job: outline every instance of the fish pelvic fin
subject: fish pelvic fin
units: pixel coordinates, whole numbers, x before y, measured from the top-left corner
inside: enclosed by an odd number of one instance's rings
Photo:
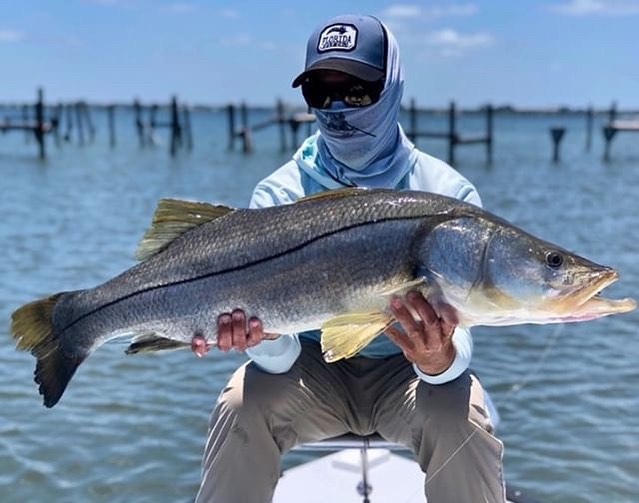
[[[335,317],[326,321],[321,328],[321,345],[325,361],[332,362],[351,357],[356,354],[393,323],[394,319],[388,314],[380,312],[368,312],[364,313],[349,313]]]
[[[160,199],[154,214],[150,228],[146,231],[136,250],[136,258],[141,261],[146,259],[162,251],[174,240],[186,232],[198,226],[221,217],[236,210],[233,208],[201,202],[196,202],[173,199]]]
[[[190,345],[192,344],[181,341],[174,340],[155,333],[146,333],[134,337],[125,352],[127,354],[134,354],[146,352],[150,352],[180,349],[192,346]]]
[[[30,351],[37,361],[34,373],[34,380],[39,386],[39,392],[43,397],[44,404],[47,408],[51,408],[58,402],[79,365],[89,354],[71,356],[66,354],[60,344],[59,336],[55,333],[52,318],[54,307],[64,292],[40,300],[29,303],[17,309],[12,315],[11,332],[16,342],[16,349]]]

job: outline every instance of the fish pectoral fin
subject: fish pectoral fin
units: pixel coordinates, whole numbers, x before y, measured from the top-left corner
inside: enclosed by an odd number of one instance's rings
[[[181,349],[186,347],[190,347],[190,344],[182,341],[178,341],[155,333],[144,333],[133,338],[129,346],[125,351],[126,354],[135,354],[143,352],[152,352],[157,351]]]
[[[175,199],[160,199],[154,214],[150,228],[146,231],[136,250],[136,258],[141,261],[146,259],[158,253],[168,246],[175,239],[193,228],[221,217],[236,210],[227,206],[208,204],[210,203],[186,201]]]
[[[417,288],[426,284],[426,280],[422,276],[415,279],[408,281],[397,286],[390,287],[379,292],[379,295],[384,296],[388,296],[406,293],[407,292],[412,289]]]
[[[321,328],[321,345],[325,361],[332,362],[342,359],[352,357],[367,345],[393,323],[393,318],[388,314],[380,312],[367,312],[365,313],[349,313],[335,317],[326,321]]]

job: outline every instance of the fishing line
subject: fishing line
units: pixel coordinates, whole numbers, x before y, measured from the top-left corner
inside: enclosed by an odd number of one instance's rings
[[[509,392],[503,397],[502,401],[505,402],[523,389],[540,371],[551,350],[556,344],[559,338],[565,332],[565,324],[556,324],[552,334],[548,337],[544,348],[538,360],[532,370],[527,374],[517,383],[511,386]],[[426,474],[426,478],[424,486],[424,491],[432,481],[453,459],[471,440],[479,430],[479,427],[470,433],[466,438],[450,455],[442,465],[438,467],[432,475]],[[419,491],[419,489],[411,494],[409,498],[404,501],[406,503],[413,499]]]

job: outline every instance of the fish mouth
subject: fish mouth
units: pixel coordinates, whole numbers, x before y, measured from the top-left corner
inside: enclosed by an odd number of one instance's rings
[[[599,270],[586,273],[587,277],[583,286],[577,288],[564,295],[559,302],[561,310],[565,314],[561,316],[562,321],[584,321],[614,314],[624,313],[634,310],[637,306],[636,300],[630,298],[618,299],[604,298],[600,292],[619,279],[619,273],[611,268],[603,268]]]

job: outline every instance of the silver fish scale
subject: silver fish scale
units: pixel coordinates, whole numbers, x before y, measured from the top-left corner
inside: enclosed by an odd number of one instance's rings
[[[302,248],[321,238],[342,233],[347,229],[362,226],[372,228],[376,223],[391,220],[410,220],[454,212],[475,213],[475,207],[450,198],[422,192],[371,190],[358,193],[351,197],[322,197],[287,205],[257,210],[238,210],[193,229],[178,238],[163,251],[98,287],[80,292],[67,299],[63,297],[56,308],[56,325],[62,329],[95,311],[149,291],[170,285],[174,287],[185,286],[185,291],[191,292],[187,285],[199,278],[198,284],[203,285],[223,272],[227,275],[250,268],[258,268],[263,264]]]

